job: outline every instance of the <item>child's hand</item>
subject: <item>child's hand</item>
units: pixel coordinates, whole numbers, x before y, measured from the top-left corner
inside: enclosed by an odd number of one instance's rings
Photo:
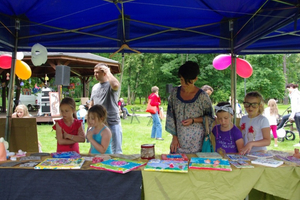
[[[242,155],[246,155],[244,154],[250,153],[251,150],[253,146],[252,144],[254,143],[250,142],[248,143],[241,149],[240,154]]]
[[[91,140],[93,137],[93,132],[92,131],[88,131],[86,136],[89,141],[91,141]]]
[[[74,136],[74,135],[69,134],[65,132],[63,135],[64,140],[65,139],[69,139],[72,140]]]

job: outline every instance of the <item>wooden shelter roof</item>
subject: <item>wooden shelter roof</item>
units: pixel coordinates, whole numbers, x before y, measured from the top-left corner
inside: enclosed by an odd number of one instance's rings
[[[110,68],[112,73],[115,74],[120,73],[120,65],[117,61],[100,56],[94,54],[88,53],[74,53],[52,52],[48,52],[48,58],[46,63],[40,66],[34,66],[31,60],[31,52],[24,52],[24,58],[21,60],[28,64],[31,67],[32,73],[31,77],[45,77],[45,73],[50,79],[55,77],[55,69],[57,65],[65,65],[70,67],[71,72],[70,76],[72,77],[76,76],[87,77],[94,75],[94,66],[99,63],[103,63],[107,64]]]

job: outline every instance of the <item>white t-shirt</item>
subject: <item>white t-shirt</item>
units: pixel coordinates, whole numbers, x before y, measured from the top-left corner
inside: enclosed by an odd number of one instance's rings
[[[290,94],[289,95],[291,102],[291,108],[292,112],[290,116],[290,118],[294,118],[295,114],[298,112],[300,112],[300,94],[298,90],[299,89],[294,89],[292,93]]]
[[[273,114],[272,116],[270,113],[270,107],[266,107],[268,108],[265,108],[264,112],[264,116],[268,119],[270,126],[273,125],[277,125],[277,116]]]
[[[244,145],[251,141],[255,141],[262,140],[263,138],[262,129],[265,128],[270,127],[268,119],[265,116],[259,115],[257,117],[253,118],[249,118],[248,115],[241,117],[240,126],[242,130],[242,133],[244,141]],[[264,151],[267,150],[266,146],[261,146],[263,147],[253,147],[250,152],[254,152],[264,150]]]

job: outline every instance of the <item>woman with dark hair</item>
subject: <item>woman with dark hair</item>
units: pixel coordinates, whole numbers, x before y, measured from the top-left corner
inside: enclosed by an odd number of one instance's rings
[[[203,140],[205,133],[204,117],[208,116],[207,118],[209,126],[209,130],[211,130],[211,127],[214,120],[213,115],[212,103],[208,95],[201,89],[195,86],[194,84],[197,80],[197,77],[200,73],[199,67],[197,63],[190,61],[188,61],[179,68],[178,75],[180,79],[181,85],[176,87],[172,90],[168,101],[168,105],[166,121],[166,131],[172,134],[173,137],[170,148],[171,153],[188,153],[186,154],[195,153],[201,151],[202,147]]]

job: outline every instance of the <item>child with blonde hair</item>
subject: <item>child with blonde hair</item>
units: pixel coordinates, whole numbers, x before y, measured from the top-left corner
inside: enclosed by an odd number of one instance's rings
[[[85,142],[85,136],[82,124],[82,121],[77,119],[76,112],[76,106],[75,102],[72,98],[66,97],[60,103],[60,113],[62,117],[62,119],[58,120],[55,121],[55,125],[53,125],[53,129],[56,130],[57,148],[57,152],[75,151],[79,154],[79,146],[78,142]]]
[[[100,105],[94,105],[89,109],[88,114],[88,121],[89,127],[91,127],[87,133],[87,138],[90,143],[91,143],[91,147],[89,153],[96,154],[112,154],[111,144],[112,140],[112,134],[110,130],[107,126],[106,121],[107,116],[107,112],[104,106]]]
[[[262,114],[264,110],[264,105],[263,98],[261,94],[257,92],[250,92],[246,94],[243,102],[246,112],[247,110],[248,115],[246,115],[241,118],[240,125],[242,132],[244,140],[245,146],[241,149],[241,154],[246,154],[250,152],[254,152],[268,149],[265,147],[270,145],[270,127],[268,119],[264,116]]]
[[[29,114],[27,106],[23,105],[24,104],[19,104],[15,109],[15,113],[12,114],[12,117],[15,118],[26,118],[30,117],[30,114]]]
[[[265,110],[264,112],[264,116],[268,119],[270,126],[271,129],[273,134],[274,140],[274,146],[277,147],[278,145],[277,128],[277,120],[279,116],[278,115],[278,109],[277,104],[275,100],[276,99],[270,99],[268,102],[268,106]]]

